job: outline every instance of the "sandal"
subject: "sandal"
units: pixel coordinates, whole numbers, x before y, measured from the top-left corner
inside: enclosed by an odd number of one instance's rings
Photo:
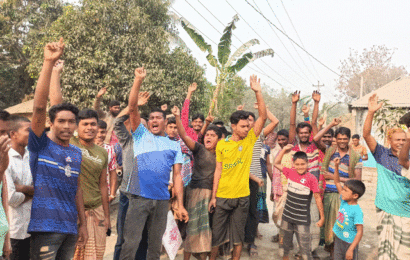
[[[278,234],[274,236],[273,236],[271,240],[273,243],[278,243],[279,241],[279,234]]]
[[[258,255],[257,246],[255,245],[249,244],[248,249],[248,250],[250,257],[257,257]]]

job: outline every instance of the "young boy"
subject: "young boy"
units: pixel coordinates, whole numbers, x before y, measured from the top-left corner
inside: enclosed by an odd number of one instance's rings
[[[343,187],[340,183],[339,170],[340,158],[336,158],[334,161],[335,165],[334,178],[334,182],[340,195],[341,203],[337,219],[333,228],[333,232],[335,233],[334,260],[358,260],[358,246],[363,234],[363,212],[357,202],[360,197],[365,193],[365,186],[363,182],[359,180],[350,180],[346,181]]]
[[[275,166],[278,170],[282,171],[288,180],[288,193],[285,207],[283,212],[281,228],[283,232],[283,238],[280,239],[280,245],[284,248],[283,260],[289,260],[289,252],[293,246],[293,234],[296,233],[300,249],[300,253],[302,254],[302,259],[314,259],[311,252],[310,215],[310,207],[313,193],[320,215],[320,220],[315,224],[319,227],[323,226],[324,222],[324,211],[318,184],[316,177],[307,171],[308,167],[308,160],[306,152],[300,151],[296,152],[293,156],[293,165],[292,169],[281,166],[281,161],[284,154],[292,150],[293,145],[287,144],[275,159]]]

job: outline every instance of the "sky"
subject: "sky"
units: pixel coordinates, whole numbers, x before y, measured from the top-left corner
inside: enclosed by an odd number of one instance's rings
[[[261,78],[261,82],[276,90],[283,88],[289,91],[300,90],[302,95],[309,95],[312,91],[318,89],[312,85],[325,84],[320,88],[324,100],[335,101],[337,75],[332,70],[338,73],[342,60],[348,58],[351,49],[358,50],[360,54],[364,48],[370,48],[374,45],[384,45],[395,50],[392,62],[398,66],[404,66],[409,72],[410,68],[410,52],[408,48],[410,41],[410,16],[408,12],[410,8],[410,1],[406,0],[303,0],[246,0],[265,15],[268,19],[319,61],[331,69],[327,69],[308,55],[294,44],[278,30],[272,26],[244,0],[175,0],[170,11],[175,11],[186,19],[196,28],[203,33],[206,41],[212,45],[216,57],[217,53],[217,45],[225,27],[237,13],[240,19],[236,24],[232,41],[232,51],[251,39],[258,39],[260,44],[252,47],[250,51],[255,52],[269,48],[275,51],[274,57],[265,57],[255,61],[237,74],[249,81],[249,76],[255,74]],[[205,53],[201,52],[182,27],[177,26],[181,37],[198,60],[200,65],[206,65],[206,76],[211,82],[215,82],[215,69],[208,64]]]

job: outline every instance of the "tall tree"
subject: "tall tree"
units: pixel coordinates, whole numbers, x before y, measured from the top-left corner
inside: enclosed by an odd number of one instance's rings
[[[0,1],[0,91],[1,95],[0,104],[0,109],[2,109],[20,102],[26,94],[31,94],[34,81],[30,76],[27,70],[31,49],[42,36],[46,28],[62,14],[62,2],[58,0],[8,0],[6,1]]]
[[[65,70],[62,78],[63,94],[69,101],[82,107],[91,106],[94,97],[100,88],[108,86],[105,102],[115,99],[125,102],[128,98],[129,90],[132,83],[134,69],[143,65],[149,72],[144,82],[143,89],[152,93],[149,106],[159,106],[166,102],[170,102],[174,105],[182,105],[186,87],[194,81],[198,83],[197,97],[203,95],[209,85],[204,77],[204,70],[191,55],[181,48],[176,48],[171,51],[169,47],[169,36],[168,31],[171,25],[168,10],[168,2],[161,0],[84,0],[81,6],[65,6],[63,15],[53,23],[51,27],[33,52],[29,69],[34,78],[38,75],[42,60],[41,53],[45,43],[64,37],[66,45],[64,56],[65,64]],[[201,110],[204,106],[204,98],[193,99],[192,110]]]
[[[392,58],[394,51],[383,45],[381,46],[374,46],[369,49],[364,49],[360,55],[358,51],[352,50],[349,57],[341,62],[341,66],[339,67],[341,76],[338,78],[336,88],[340,90],[345,96],[347,101],[351,101],[360,97],[360,91],[361,77],[363,77],[363,95],[381,87],[387,83],[407,73],[406,69],[402,66],[395,66],[392,62]]]
[[[183,27],[201,51],[208,53],[206,57],[210,65],[216,69],[216,87],[214,91],[209,112],[211,114],[218,99],[219,91],[225,91],[225,85],[240,71],[249,63],[255,60],[269,55],[273,56],[274,52],[272,49],[268,49],[255,53],[249,52],[245,53],[249,48],[259,43],[259,40],[254,39],[247,42],[240,47],[231,55],[231,51],[232,33],[234,29],[236,29],[235,23],[239,21],[238,15],[235,15],[232,21],[225,29],[218,45],[218,59],[213,54],[212,46],[206,42],[202,35],[186,20],[182,18],[181,23]]]

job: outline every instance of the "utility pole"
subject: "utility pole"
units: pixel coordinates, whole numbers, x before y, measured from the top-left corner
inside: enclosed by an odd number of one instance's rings
[[[317,89],[320,93],[320,88],[325,86],[323,85],[325,84],[320,85],[319,82],[319,80],[317,85],[311,84],[314,86],[312,87],[317,87]]]

